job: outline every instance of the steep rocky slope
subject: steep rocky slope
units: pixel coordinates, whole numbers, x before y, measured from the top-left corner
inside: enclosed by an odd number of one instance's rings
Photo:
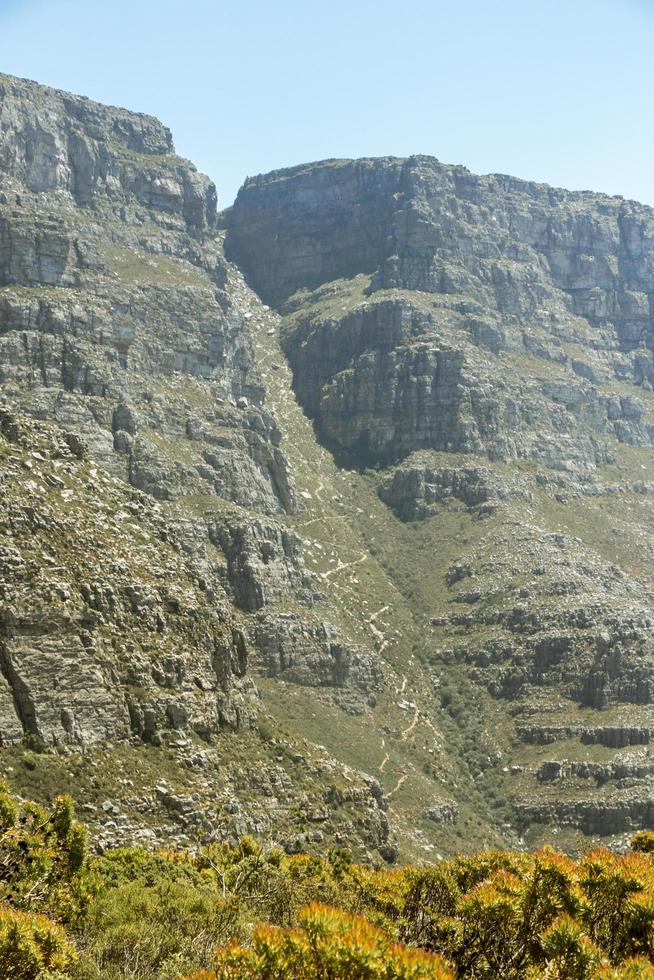
[[[277,421],[268,407],[254,348],[252,317],[267,314],[223,257],[214,185],[174,152],[169,132],[155,120],[2,75],[0,81],[0,394],[6,399],[7,423],[26,459],[9,448],[2,471],[16,507],[3,526],[5,602],[3,609],[3,745],[19,788],[33,782],[34,758],[20,755],[23,741],[46,750],[40,793],[70,781],[67,759],[88,758],[92,747],[101,775],[71,788],[96,811],[101,840],[144,829],[158,837],[189,831],[227,835],[256,830],[305,845],[303,830],[315,812],[315,842],[336,834],[356,846],[383,846],[389,833],[380,786],[310,745],[263,706],[252,678],[259,674],[322,690],[329,704],[361,714],[383,680],[373,645],[343,635],[334,605],[304,564],[301,539],[282,520],[302,509]],[[60,439],[49,429],[31,428],[24,415],[59,427]]]
[[[245,677],[246,655],[244,636],[222,597],[202,581],[156,503],[143,493],[126,488],[79,454],[79,445],[12,413],[0,409],[0,427],[3,468],[2,635],[0,650],[2,677],[0,740],[5,748],[26,735],[45,745],[93,744],[134,735],[149,743],[161,743],[161,729],[191,729],[200,735],[251,725],[257,697],[253,684]]]
[[[361,482],[393,511],[374,518],[361,498],[363,532],[410,606],[422,632],[420,643],[443,708],[469,725],[464,680],[492,699],[480,701],[497,746],[481,777],[487,796],[510,803],[507,819],[533,842],[543,833],[561,834],[573,848],[582,834],[615,835],[653,820],[648,747],[652,735],[654,679],[651,558],[652,498],[652,311],[654,213],[648,207],[596,194],[566,192],[501,176],[479,177],[426,157],[403,160],[326,161],[247,180],[229,216],[228,254],[244,268],[252,285],[282,312],[281,343],[292,368],[294,388],[319,437],[345,466],[367,471]]]
[[[463,168],[447,167],[426,157],[406,160],[331,162],[248,181],[240,193],[230,221],[230,249],[265,298],[282,301],[303,288],[315,291],[287,304],[292,317],[287,343],[299,397],[329,444],[356,457],[384,463],[422,447],[468,452],[500,460],[529,457],[555,466],[570,461],[585,466],[612,459],[614,442],[650,447],[653,435],[647,407],[632,386],[650,391],[652,378],[650,289],[654,254],[654,216],[649,208],[599,195],[570,193],[502,177],[475,177]],[[336,292],[326,283],[363,276]]]
[[[128,839],[189,843],[253,832],[296,850],[342,843],[388,861],[503,843],[532,843],[553,833],[571,849],[596,836],[619,844],[628,831],[651,822],[652,646],[650,555],[653,493],[649,209],[596,195],[573,195],[500,177],[480,178],[425,158],[314,164],[248,181],[230,212],[218,214],[214,185],[175,153],[169,132],[156,120],[0,75],[0,447],[6,512],[2,524],[1,765],[17,789],[33,797],[66,788],[79,798],[101,846]]]

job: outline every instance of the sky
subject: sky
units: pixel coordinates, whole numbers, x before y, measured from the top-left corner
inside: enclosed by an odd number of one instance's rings
[[[654,205],[654,0],[322,0],[240,0],[0,0],[0,70],[159,117],[173,132],[176,149],[216,182],[221,207],[230,204],[245,177],[308,161],[336,157],[430,154],[447,163],[459,163],[478,173],[507,173],[564,187],[605,191]]]

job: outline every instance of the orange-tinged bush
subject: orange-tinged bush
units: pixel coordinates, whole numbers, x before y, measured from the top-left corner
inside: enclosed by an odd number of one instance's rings
[[[314,903],[299,912],[299,929],[287,929],[263,925],[254,930],[252,949],[234,947],[218,950],[216,971],[197,975],[197,980],[298,980],[424,980],[450,980],[454,975],[440,957],[421,951],[390,943],[382,931],[361,917],[348,914],[329,906]]]
[[[0,907],[0,975],[7,980],[35,980],[47,974],[53,977],[70,967],[76,958],[76,954],[62,927],[44,916],[32,913],[16,911],[6,907]]]
[[[577,862],[547,847],[531,855],[496,852],[456,858],[432,869],[406,871],[410,881],[399,932],[403,941],[442,954],[461,976],[490,977],[568,977],[577,980],[594,977],[602,962],[618,964],[632,956],[654,959],[654,858],[646,849],[618,855],[600,848]]]
[[[333,849],[326,858],[304,855],[289,856],[277,847],[264,847],[248,836],[235,845],[213,844],[196,854],[124,848],[92,859],[86,855],[84,829],[74,821],[70,800],[56,800],[51,811],[14,799],[0,783],[0,911],[0,955],[0,978],[52,980],[68,975],[89,980],[172,978],[207,965],[218,945],[215,969],[196,975],[197,980],[346,980],[378,980],[462,977],[513,980],[654,980],[654,852],[648,832],[635,835],[631,852],[621,856],[599,847],[577,861],[547,847],[533,854],[496,851],[456,857],[429,868],[377,869],[355,864],[345,850]],[[76,966],[69,965],[74,952],[58,924],[35,914],[39,911],[74,927],[81,954]]]
[[[654,861],[646,853],[632,852],[621,857],[601,848],[585,856],[580,863],[580,883],[587,901],[584,915],[591,937],[606,953],[614,963],[631,956],[652,951],[654,917],[654,908],[651,903],[654,898]]]
[[[616,967],[605,965],[596,973],[597,980],[654,980],[654,964],[646,958],[638,957],[624,961],[620,966]]]
[[[591,976],[602,960],[601,953],[584,932],[582,926],[569,915],[563,915],[554,921],[540,937],[540,942],[544,963],[543,967],[535,970],[532,968],[527,972],[535,977],[546,977],[550,980],[582,980]]]

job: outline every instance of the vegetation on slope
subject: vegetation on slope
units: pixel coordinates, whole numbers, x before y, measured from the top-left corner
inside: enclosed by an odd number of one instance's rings
[[[235,844],[214,844],[195,853],[116,849],[99,856],[88,853],[85,828],[75,820],[70,800],[58,797],[50,809],[19,800],[2,787],[0,797],[0,975],[17,980],[92,980],[117,977],[210,980],[249,978],[315,978],[319,980],[474,977],[535,978],[654,977],[654,833],[640,832],[625,856],[597,849],[576,862],[549,848],[530,854],[488,851],[421,868],[380,869],[354,864],[346,850],[332,849],[325,858],[286,854],[245,837]]]

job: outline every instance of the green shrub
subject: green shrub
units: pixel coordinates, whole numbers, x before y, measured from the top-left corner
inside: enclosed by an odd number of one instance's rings
[[[63,978],[76,959],[76,954],[62,927],[44,916],[32,913],[17,911],[5,907],[0,909],[0,975],[6,980],[45,980],[46,976],[53,980],[58,976]]]
[[[96,896],[88,909],[80,939],[85,951],[79,969],[79,975],[85,978],[155,978],[175,978],[211,962],[213,948],[242,935],[237,908],[230,902],[221,900],[213,887],[200,888],[187,882],[163,879],[148,886],[137,880],[112,887]]]
[[[37,911],[67,922],[73,921],[88,900],[91,883],[87,870],[87,836],[85,827],[75,820],[72,801],[65,797],[56,798],[50,812],[34,803],[18,803],[0,783],[0,869],[0,900],[18,909]]]
[[[641,831],[634,835],[631,841],[631,849],[638,852],[647,853],[654,853],[654,832],[648,831]]]
[[[251,949],[232,946],[218,951],[216,970],[198,975],[197,980],[310,980],[450,980],[454,975],[440,957],[391,943],[382,931],[363,919],[325,905],[313,904],[300,911],[298,918],[300,928],[285,929],[262,925],[255,930]]]
[[[492,851],[445,860],[435,867],[379,870],[356,864],[348,852],[336,847],[323,859],[304,854],[290,856],[246,836],[236,844],[213,844],[196,853],[119,848],[100,857],[88,857],[85,830],[75,819],[71,800],[58,797],[50,810],[17,800],[0,784],[0,977],[10,980],[119,980],[174,980],[202,969],[197,980],[285,980],[296,977],[311,980],[380,980],[459,977],[514,980],[654,980],[654,833],[635,834],[631,851],[622,856],[600,848],[575,861],[548,847],[534,854]]]

